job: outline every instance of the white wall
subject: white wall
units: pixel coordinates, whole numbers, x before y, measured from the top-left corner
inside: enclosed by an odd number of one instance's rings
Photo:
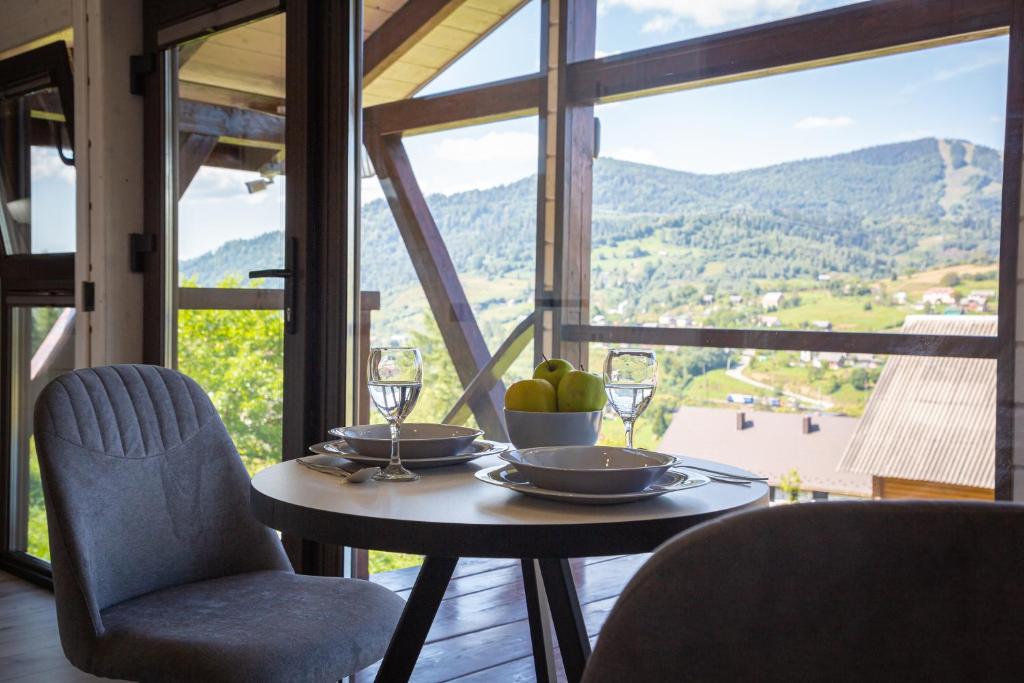
[[[77,281],[89,280],[95,283],[96,311],[80,316],[76,334],[76,362],[79,367],[142,361],[142,275],[129,272],[129,235],[143,229],[143,98],[129,92],[129,56],[142,52],[142,21],[141,0],[75,0],[73,14],[76,129],[76,165],[78,172],[78,254],[76,262]]]

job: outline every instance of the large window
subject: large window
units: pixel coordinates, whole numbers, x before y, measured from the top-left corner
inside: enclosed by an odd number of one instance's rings
[[[636,436],[644,446],[688,452],[703,449],[694,428],[720,449],[700,455],[730,461],[724,447],[735,436],[781,444],[773,462],[760,464],[784,495],[891,495],[909,490],[959,497],[1006,495],[1007,440],[996,454],[996,394],[1005,402],[1012,393],[1007,349],[1008,285],[1017,254],[1005,252],[1004,212],[1018,210],[1017,188],[1004,188],[1003,169],[1019,166],[1020,149],[1002,149],[1011,122],[1006,119],[1010,63],[1009,6],[826,1],[679,3],[612,1],[545,8],[539,94],[529,79],[370,108],[367,120],[402,141],[458,275],[469,307],[490,348],[516,316],[512,291],[527,250],[534,253],[535,355],[543,349],[599,367],[612,345],[648,345],[659,349],[663,383]],[[543,202],[530,193],[536,232],[519,234],[519,208],[505,202],[519,183],[477,191],[502,151],[525,155],[526,144],[507,146],[515,133],[529,133],[524,121],[468,128],[458,126],[534,113],[541,117]],[[916,435],[920,452],[878,437],[880,426]],[[484,81],[466,59],[458,87]],[[400,295],[395,311],[406,317],[422,298]],[[611,444],[621,437],[621,426],[608,415],[603,438]],[[933,446],[943,440],[982,446],[951,452]],[[511,156],[500,168],[510,182],[517,166]],[[390,326],[396,318],[385,302],[380,320]],[[901,465],[916,459],[929,464],[915,472]],[[459,164],[459,155],[478,159],[478,167]],[[364,250],[363,261],[372,270],[375,255]]]
[[[284,267],[285,184],[284,113],[285,54],[284,15],[275,15],[188,43],[177,49],[179,99],[177,103],[179,128],[177,230],[177,317],[176,362],[178,369],[196,379],[212,397],[250,472],[281,460],[284,319],[279,279],[248,279],[249,271]],[[218,120],[219,130],[210,130],[209,120]]]
[[[7,522],[0,531],[0,561],[13,563],[16,569],[42,575],[49,554],[47,525],[33,431],[33,409],[39,393],[55,377],[75,367],[74,255],[76,240],[72,88],[67,46],[59,41],[0,62],[0,337],[3,416],[1,428],[3,446],[0,500],[6,509],[0,515]]]

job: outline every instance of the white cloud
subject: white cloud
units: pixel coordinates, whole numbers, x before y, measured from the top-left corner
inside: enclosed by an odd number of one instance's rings
[[[60,159],[55,148],[32,146],[31,151],[31,157],[32,173],[35,179],[52,178],[69,183],[75,183],[75,167],[64,164]]]
[[[642,28],[646,32],[670,31],[680,20],[691,22],[702,28],[713,28],[740,21],[762,22],[838,4],[830,0],[607,0],[601,0],[602,12],[610,7],[621,6],[638,13],[657,13]]]
[[[793,124],[793,128],[800,129],[841,128],[855,124],[855,120],[848,116],[823,117],[821,116],[809,116],[801,119]]]
[[[974,72],[980,70],[995,66],[1005,66],[1006,62],[1006,56],[1001,54],[997,54],[970,63],[964,64],[952,68],[937,70],[930,79],[935,82],[941,82],[951,80]]]
[[[645,148],[630,146],[623,146],[611,149],[601,155],[606,157],[643,164],[652,165],[663,165],[659,160],[658,155],[652,150]]]
[[[521,161],[537,159],[538,143],[536,134],[521,132],[491,132],[479,137],[447,138],[438,143],[434,150],[434,155],[441,160],[459,163],[472,163],[492,161]]]

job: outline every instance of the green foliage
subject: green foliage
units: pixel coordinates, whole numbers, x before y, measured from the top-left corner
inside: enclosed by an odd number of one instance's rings
[[[783,493],[786,501],[792,503],[798,502],[801,490],[802,479],[796,469],[792,469],[780,479],[779,487]]]
[[[998,253],[999,201],[989,186],[1002,182],[999,152],[977,145],[971,162],[978,170],[976,185],[948,213],[940,203],[945,191],[945,165],[935,138],[868,148],[846,154],[727,174],[700,175],[609,159],[594,161],[593,224],[594,262],[625,298],[644,308],[659,300],[672,300],[672,293],[686,283],[706,292],[713,282],[753,292],[759,279],[816,278],[819,273],[848,273],[872,279],[890,278],[893,273],[969,260],[992,263]],[[532,176],[500,187],[427,198],[459,273],[485,273],[490,277],[531,272],[535,257],[536,181]],[[362,207],[362,288],[391,292],[414,284],[417,278],[385,201],[377,200]],[[182,264],[181,269],[205,286],[252,266],[280,264],[283,240],[280,233],[269,233],[252,240],[232,242],[211,253]]]
[[[283,314],[279,311],[253,310],[180,310],[178,316],[178,366],[181,371],[195,379],[210,395],[250,472],[254,472],[281,459],[283,399]],[[236,287],[240,284],[234,277],[219,282],[219,287]],[[184,286],[194,285],[194,281],[187,281]]]
[[[961,278],[955,272],[951,272],[942,276],[940,280],[940,285],[948,287],[954,287],[958,286],[961,282]]]

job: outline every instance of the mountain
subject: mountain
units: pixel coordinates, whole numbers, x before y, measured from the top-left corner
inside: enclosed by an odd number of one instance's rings
[[[642,262],[647,290],[684,282],[741,290],[759,280],[813,278],[822,273],[846,273],[865,278],[887,277],[894,272],[964,262],[992,263],[998,255],[1002,161],[999,151],[966,141],[928,138],[867,148],[853,152],[726,174],[696,174],[611,159],[598,159],[594,166],[593,240],[595,284],[612,286],[630,279],[631,268]],[[457,268],[461,274],[526,275],[532,270],[535,249],[536,179],[532,176],[507,185],[449,195],[432,195],[427,199]],[[416,276],[384,200],[367,203],[362,212],[362,284],[365,289],[395,290],[414,283]],[[182,275],[208,287],[250,268],[279,266],[282,261],[282,234],[270,233],[251,239],[228,242],[212,252],[181,263]]]

